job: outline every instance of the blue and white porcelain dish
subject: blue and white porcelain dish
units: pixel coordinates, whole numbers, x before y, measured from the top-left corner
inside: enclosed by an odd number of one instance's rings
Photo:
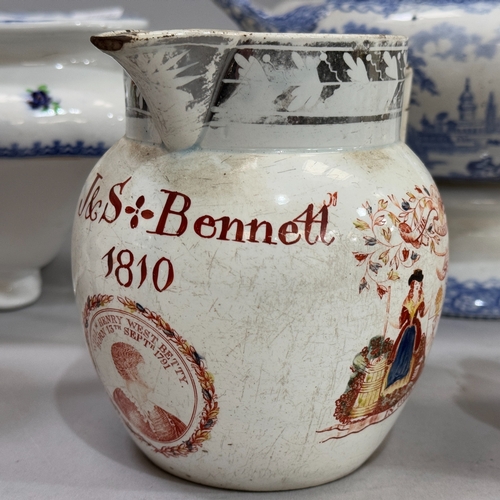
[[[248,0],[213,0],[220,6],[244,29],[252,31],[336,33],[400,34],[410,38],[409,63],[414,70],[412,101],[410,110],[407,142],[423,161],[436,179],[449,178],[482,180],[500,179],[500,91],[497,83],[500,78],[500,5],[499,1],[443,0],[321,0],[315,1],[299,0],[266,1],[268,7],[272,4],[272,10],[262,8]]]

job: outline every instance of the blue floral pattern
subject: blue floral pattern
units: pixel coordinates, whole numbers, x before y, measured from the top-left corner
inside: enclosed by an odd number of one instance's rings
[[[86,145],[83,140],[72,143],[63,144],[61,141],[55,140],[50,145],[44,145],[40,142],[35,142],[32,146],[26,147],[21,147],[17,144],[13,144],[9,147],[0,147],[0,158],[19,158],[57,156],[75,156],[100,157],[106,152],[109,147],[102,142],[92,145]]]
[[[49,91],[46,85],[40,85],[37,90],[33,90],[29,89],[26,91],[30,94],[27,103],[31,109],[35,110],[39,110],[46,111],[52,109],[57,113],[60,107],[58,102],[54,101],[52,97],[50,96]]]

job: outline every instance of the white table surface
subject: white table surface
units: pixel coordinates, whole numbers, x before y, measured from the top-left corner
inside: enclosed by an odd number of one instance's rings
[[[276,493],[248,493],[219,490],[190,483],[167,474],[150,463],[132,443],[98,380],[85,347],[79,319],[71,289],[68,247],[44,271],[44,292],[37,304],[21,310],[0,313],[0,499],[104,499],[108,500],[149,499],[185,500],[192,499],[312,499],[316,500],[367,499],[401,500],[422,499],[500,499],[500,322],[444,318],[422,376],[396,425],[378,451],[356,472],[341,480],[311,489]]]

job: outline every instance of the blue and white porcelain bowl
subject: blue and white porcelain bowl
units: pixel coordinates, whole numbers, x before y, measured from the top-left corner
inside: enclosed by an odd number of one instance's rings
[[[41,291],[40,269],[54,258],[70,228],[77,199],[85,178],[100,156],[125,133],[125,119],[123,72],[118,65],[103,55],[90,44],[90,36],[105,30],[123,28],[144,28],[148,24],[144,20],[122,18],[122,9],[109,9],[75,14],[0,14],[0,101],[1,105],[0,124],[0,310],[24,306],[37,299]]]
[[[448,287],[444,308],[444,314],[480,318],[500,318],[500,189],[500,2],[495,0],[346,0],[214,0],[244,29],[251,31],[397,34],[409,36],[408,62],[413,69],[413,86],[408,121],[407,142],[423,161],[440,186],[447,209],[450,232],[450,262]]]

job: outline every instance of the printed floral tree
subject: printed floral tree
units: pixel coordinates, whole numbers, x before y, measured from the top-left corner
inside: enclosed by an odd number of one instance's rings
[[[408,192],[407,197],[399,200],[393,195],[380,199],[374,209],[367,200],[362,206],[364,214],[353,222],[356,229],[363,233],[363,238],[366,249],[361,252],[353,252],[359,266],[365,265],[365,272],[359,284],[359,292],[375,287],[380,298],[388,293],[391,283],[400,279],[400,269],[411,268],[420,260],[419,248],[429,246],[431,253],[444,258],[446,266],[447,250],[442,250],[443,240],[447,233],[447,226],[442,203],[434,185],[430,188],[415,186],[414,192]],[[438,278],[444,279],[444,271],[437,268]]]

